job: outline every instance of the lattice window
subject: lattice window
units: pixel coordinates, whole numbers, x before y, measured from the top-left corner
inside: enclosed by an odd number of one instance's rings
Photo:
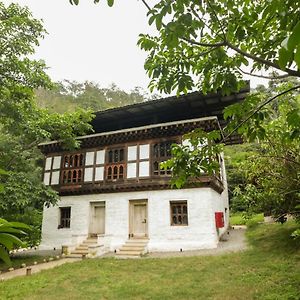
[[[64,155],[63,160],[63,168],[61,178],[62,184],[77,184],[82,182],[83,180],[83,172],[84,158],[84,154],[82,153],[78,153],[76,154],[72,154]]]
[[[60,207],[60,221],[59,228],[70,228],[71,214],[71,207]]]
[[[124,163],[124,151],[123,147],[118,149],[114,149],[108,150],[107,158],[106,171],[106,179],[109,180],[114,180],[123,179],[124,177],[125,164]]]
[[[64,168],[71,168],[82,167],[83,165],[83,154],[75,154],[71,155],[65,155],[64,158]]]
[[[153,147],[153,164],[152,162],[153,170],[153,175],[171,175],[171,171],[170,169],[164,170],[160,169],[160,163],[167,160],[171,158],[171,146],[176,142],[172,141],[166,141],[168,142],[163,142],[154,144]]]
[[[112,149],[114,150],[109,150],[108,153],[108,163],[116,163],[123,162],[124,160],[124,149]]]
[[[187,201],[172,201],[170,202],[171,218],[171,224],[172,226],[181,225],[188,225],[188,218]]]
[[[63,184],[69,184],[80,183],[82,180],[82,169],[76,169],[72,170],[64,170],[63,173]]]
[[[114,165],[110,165],[106,167],[106,179],[108,180],[112,180],[123,179],[124,177],[124,173],[125,165],[123,164],[116,164]]]

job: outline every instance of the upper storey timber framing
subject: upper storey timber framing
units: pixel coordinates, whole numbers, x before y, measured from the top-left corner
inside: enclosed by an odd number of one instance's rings
[[[227,96],[223,96],[219,93],[212,93],[204,95],[199,92],[195,92],[177,97],[175,96],[167,98],[140,103],[98,112],[96,112],[96,116],[92,123],[95,134],[79,138],[82,142],[81,148],[87,148],[92,147],[99,143],[102,145],[128,141],[143,138],[150,138],[154,136],[161,136],[170,135],[171,130],[173,135],[186,133],[187,126],[184,128],[175,125],[182,121],[211,117],[216,117],[222,129],[227,124],[223,118],[223,112],[224,108],[232,104],[243,101],[250,90],[249,82],[245,82],[245,87],[238,92]],[[62,151],[61,144],[58,140],[53,142],[39,144],[43,153]],[[239,135],[234,135],[225,143],[230,144],[242,143]],[[164,130],[155,125],[164,125],[164,123],[174,123],[173,129]],[[200,126],[205,130],[211,130],[211,124],[207,118],[207,123]],[[140,131],[136,132],[132,128],[145,128],[144,132]],[[151,129],[146,135],[146,130]],[[190,130],[195,129],[191,125]]]
[[[96,133],[76,138],[81,142],[80,150],[72,151],[64,151],[61,141],[53,141],[40,144],[40,149],[46,155],[44,174],[44,184],[52,186],[61,195],[145,190],[160,189],[170,188],[170,170],[160,170],[159,164],[170,157],[170,147],[172,143],[181,143],[183,135],[197,128],[201,128],[205,131],[222,129],[225,124],[222,114],[225,107],[232,104],[243,100],[249,90],[249,84],[238,93],[227,96],[216,94],[203,95],[199,93],[192,93],[178,98],[174,97],[146,102],[96,113],[96,118],[91,122]],[[217,174],[213,177],[204,176],[192,182],[190,187],[209,186],[221,193],[224,187],[218,173]],[[241,142],[239,136],[233,136],[227,143],[232,144]]]

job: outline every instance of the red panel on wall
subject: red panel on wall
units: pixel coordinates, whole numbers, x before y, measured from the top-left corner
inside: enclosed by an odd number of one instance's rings
[[[215,212],[215,216],[216,228],[220,228],[224,227],[224,213],[222,212]]]

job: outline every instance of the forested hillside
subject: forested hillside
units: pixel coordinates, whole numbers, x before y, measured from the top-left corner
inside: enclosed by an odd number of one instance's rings
[[[66,80],[62,82],[56,83],[53,89],[49,90],[50,89],[38,88],[35,92],[37,103],[40,107],[49,109],[52,112],[64,113],[65,112],[74,112],[76,108],[80,107],[85,109],[90,108],[94,111],[106,110],[106,109],[128,105],[141,102],[155,99],[159,97],[159,95],[149,95],[146,91],[139,87],[136,87],[129,92],[123,91],[114,84],[106,88],[102,88],[99,84],[87,81],[83,83],[81,83],[74,81],[68,81]]]

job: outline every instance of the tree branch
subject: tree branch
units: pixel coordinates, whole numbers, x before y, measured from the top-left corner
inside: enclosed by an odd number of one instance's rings
[[[214,48],[217,47],[225,46],[225,42],[213,43],[207,43],[199,42],[183,37],[181,37],[181,39],[193,45],[197,45],[198,46]],[[143,3],[150,12],[151,8],[145,0],[142,0]],[[165,27],[167,26],[163,23],[161,24]]]
[[[211,4],[209,0],[207,0],[205,1],[209,4],[208,5],[211,9],[219,25],[220,29],[222,32],[223,36],[223,40],[226,41],[226,36],[225,32],[223,28],[223,26],[220,21],[216,13]]]
[[[149,11],[151,10],[151,8],[145,0],[142,0],[142,1]]]
[[[290,76],[289,74],[280,75],[276,76],[269,76],[254,74],[250,72],[247,72],[238,67],[238,70],[242,73],[246,75],[249,75],[255,77],[269,79],[275,80],[273,79],[281,79],[286,78]]]
[[[210,43],[207,43],[199,42],[192,40],[182,37],[181,38],[181,39],[193,45],[195,45],[205,47],[215,48],[225,46],[226,44],[225,42],[213,43],[214,44]]]
[[[282,71],[278,64],[272,62],[256,56],[252,54],[246,52],[237,47],[228,41],[226,41],[225,44],[230,48],[240,54],[253,60],[254,61],[261,63],[265,65]],[[292,69],[285,68],[285,70],[283,70],[291,76],[300,77],[300,71],[290,70]]]
[[[223,142],[227,140],[234,132],[243,125],[255,114],[262,108],[269,103],[279,97],[292,91],[300,88],[300,85],[297,85],[274,96],[269,99],[268,99],[261,104],[245,119],[241,122],[226,136],[220,141]]]
[[[204,17],[203,15],[201,19],[199,15],[195,10],[194,7],[192,7],[190,8],[194,15],[199,21],[200,22],[202,22],[204,26],[205,26],[213,33],[217,35],[219,34],[217,33],[205,22],[206,20],[204,22]]]

